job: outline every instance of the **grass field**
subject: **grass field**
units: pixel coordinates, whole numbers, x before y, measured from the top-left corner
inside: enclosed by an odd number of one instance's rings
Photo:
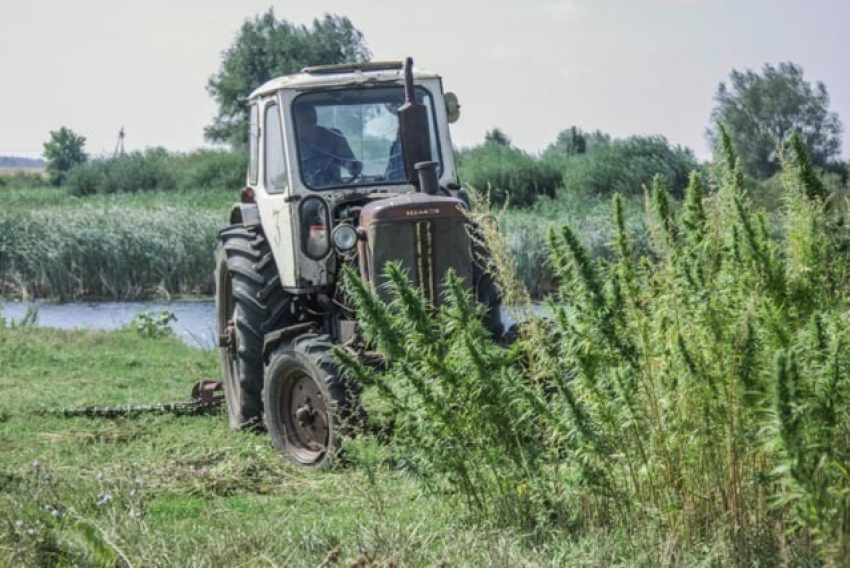
[[[223,415],[192,417],[153,415],[128,419],[66,418],[39,414],[40,409],[82,405],[143,403],[186,399],[193,381],[218,377],[216,354],[186,347],[174,338],[148,339],[129,332],[74,331],[9,327],[0,330],[0,499],[0,566],[317,566],[338,548],[340,564],[394,566],[541,566],[630,564],[628,549],[615,546],[617,539],[579,539],[557,533],[533,536],[468,521],[452,494],[439,498],[424,495],[414,480],[398,472],[364,462],[328,472],[290,468],[274,451],[265,436],[229,431]]]

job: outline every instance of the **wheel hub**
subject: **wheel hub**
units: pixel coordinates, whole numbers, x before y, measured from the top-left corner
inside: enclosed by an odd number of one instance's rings
[[[288,422],[289,438],[298,453],[306,451],[304,457],[310,456],[314,453],[324,451],[327,445],[329,432],[328,428],[327,407],[318,386],[311,377],[304,373],[292,378],[289,388],[282,405],[288,413],[288,418],[283,419]]]
[[[303,427],[312,425],[315,420],[317,412],[309,403],[301,406],[296,410],[296,418],[301,426]]]
[[[232,319],[227,321],[227,324],[219,339],[219,346],[227,348],[231,356],[234,358],[237,352],[236,330],[234,321]]]

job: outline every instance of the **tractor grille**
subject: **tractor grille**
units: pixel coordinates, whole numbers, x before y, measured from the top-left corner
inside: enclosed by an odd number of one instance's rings
[[[361,274],[383,300],[391,300],[390,295],[385,286],[384,269],[388,262],[398,262],[432,305],[440,305],[440,288],[450,268],[471,288],[472,274],[472,264],[469,238],[466,229],[466,218],[457,199],[416,193],[374,202],[363,208],[359,225],[366,235],[366,240],[360,243],[360,264]]]

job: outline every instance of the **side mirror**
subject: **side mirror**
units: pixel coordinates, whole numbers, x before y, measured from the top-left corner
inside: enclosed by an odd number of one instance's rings
[[[461,106],[455,93],[451,92],[444,93],[444,99],[447,116],[448,123],[454,123],[459,119]]]

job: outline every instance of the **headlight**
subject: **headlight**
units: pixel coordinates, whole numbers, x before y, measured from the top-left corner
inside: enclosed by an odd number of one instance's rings
[[[347,252],[353,249],[357,245],[358,236],[354,227],[348,224],[341,224],[334,228],[332,235],[332,241],[337,250],[343,252]]]

